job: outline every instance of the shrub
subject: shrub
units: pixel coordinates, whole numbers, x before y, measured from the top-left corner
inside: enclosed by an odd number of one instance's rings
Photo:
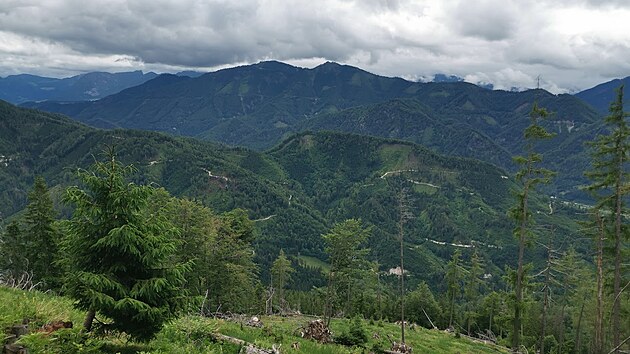
[[[346,332],[345,329],[340,335],[335,338],[335,342],[343,345],[350,346],[363,346],[368,340],[368,335],[366,329],[364,328],[362,318],[359,316],[355,316],[350,322],[349,328]]]

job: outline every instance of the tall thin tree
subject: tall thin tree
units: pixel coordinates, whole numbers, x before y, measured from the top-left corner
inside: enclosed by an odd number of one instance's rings
[[[400,281],[401,323],[401,341],[404,346],[405,343],[405,284],[404,279],[405,275],[404,264],[404,226],[406,221],[410,219],[412,215],[409,209],[409,193],[407,187],[401,187],[398,198],[399,216],[399,224],[398,222],[399,230],[400,260]]]
[[[449,299],[449,327],[453,327],[456,300],[460,297],[462,288],[462,282],[464,278],[464,270],[460,263],[461,252],[458,248],[453,254],[450,261],[448,263],[445,278],[447,285],[447,295]]]
[[[609,132],[607,135],[598,135],[591,145],[593,149],[593,170],[585,174],[594,182],[587,187],[597,198],[596,208],[603,211],[601,215],[605,218],[604,225],[606,232],[610,235],[613,242],[613,264],[614,269],[613,284],[612,324],[612,345],[615,352],[619,352],[621,329],[621,311],[622,249],[624,245],[622,238],[627,237],[627,227],[623,221],[624,215],[627,211],[624,204],[624,197],[630,193],[630,189],[628,185],[628,165],[630,150],[630,130],[626,122],[628,115],[624,110],[623,102],[624,86],[617,88],[617,96],[610,106],[610,115],[604,119]]]
[[[281,313],[284,313],[286,307],[286,303],[284,294],[285,288],[291,277],[291,274],[294,273],[294,269],[291,266],[291,262],[286,256],[283,250],[281,249],[278,256],[272,265],[271,270],[272,280],[271,284],[274,290],[274,293],[277,294],[278,302]]]
[[[521,184],[523,189],[517,194],[517,206],[511,210],[511,215],[516,221],[517,225],[514,232],[518,240],[518,261],[515,286],[515,295],[513,329],[512,338],[512,350],[518,351],[521,344],[520,335],[523,313],[523,300],[524,254],[527,242],[530,237],[532,220],[529,205],[529,200],[536,186],[541,183],[549,183],[554,172],[540,166],[542,155],[535,150],[536,143],[554,137],[539,123],[548,116],[548,112],[535,102],[530,113],[530,125],[524,130],[525,148],[525,156],[515,156],[513,161],[521,167],[515,176]]]

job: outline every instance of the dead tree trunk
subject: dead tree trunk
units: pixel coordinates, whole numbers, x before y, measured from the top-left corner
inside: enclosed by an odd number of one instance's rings
[[[595,215],[597,226],[597,261],[596,259],[597,266],[597,305],[595,327],[594,350],[594,354],[602,354],[604,349],[603,320],[604,305],[603,300],[603,284],[604,280],[603,267],[603,246],[604,234],[605,230],[602,218],[598,209]]]
[[[86,315],[86,317],[84,321],[83,326],[86,332],[90,332],[92,328],[93,323],[95,316],[96,313],[95,310],[89,310]]]
[[[544,284],[543,307],[541,331],[541,336],[539,346],[541,354],[545,353],[545,342],[547,319],[547,315],[549,304],[550,291],[551,277],[552,276],[551,272],[553,252],[552,245],[553,243],[554,227],[552,226],[548,244],[547,246],[548,256],[547,261],[546,268],[544,272]]]

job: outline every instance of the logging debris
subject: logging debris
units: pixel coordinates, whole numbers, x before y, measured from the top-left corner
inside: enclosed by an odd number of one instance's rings
[[[320,343],[328,343],[332,342],[332,333],[326,325],[321,319],[317,319],[309,322],[306,326],[302,326],[300,329],[300,335],[302,338],[314,340]]]

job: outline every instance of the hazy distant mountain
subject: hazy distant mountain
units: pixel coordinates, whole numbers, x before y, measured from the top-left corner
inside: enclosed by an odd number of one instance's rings
[[[610,104],[616,97],[615,89],[619,88],[621,85],[625,85],[624,96],[624,106],[626,110],[630,110],[630,76],[622,79],[616,79],[603,83],[591,88],[582,91],[575,94],[575,96],[583,100],[595,108],[600,113],[604,115],[608,114]]]
[[[98,72],[92,72],[62,79],[52,78],[25,74],[9,76],[5,78],[0,78],[0,99],[17,104],[30,101],[45,101],[49,100],[60,101],[74,101],[95,100],[119,92],[124,89],[141,84],[156,77],[155,73],[151,72],[144,74],[140,71],[114,73]]]
[[[464,82],[420,83],[375,75],[354,67],[328,62],[312,69],[304,69],[277,62],[262,62],[258,64],[221,70],[194,78],[171,75],[162,75],[141,85],[127,89],[98,101],[75,104],[60,104],[49,102],[28,106],[67,114],[90,125],[107,128],[119,127],[162,131],[259,149],[269,148],[290,134],[308,129],[344,131],[407,140],[427,145],[440,152],[482,159],[508,169],[515,168],[510,157],[521,152],[523,128],[529,123],[528,114],[534,101],[552,111],[549,128],[559,133],[557,138],[545,146],[548,151],[545,157],[551,167],[558,168],[560,173],[553,192],[571,195],[577,193],[577,185],[584,182],[582,171],[589,161],[583,143],[597,130],[599,114],[572,95],[553,95],[543,90],[516,92],[489,90]]]
[[[185,76],[193,78],[206,74],[206,72],[202,72],[194,71],[186,70],[188,71],[181,71],[176,73],[175,75],[180,76]]]
[[[465,80],[464,79],[458,76],[454,75],[449,75],[438,73],[439,74],[435,74],[433,79],[432,82],[439,82],[437,83],[444,82],[462,82]]]

